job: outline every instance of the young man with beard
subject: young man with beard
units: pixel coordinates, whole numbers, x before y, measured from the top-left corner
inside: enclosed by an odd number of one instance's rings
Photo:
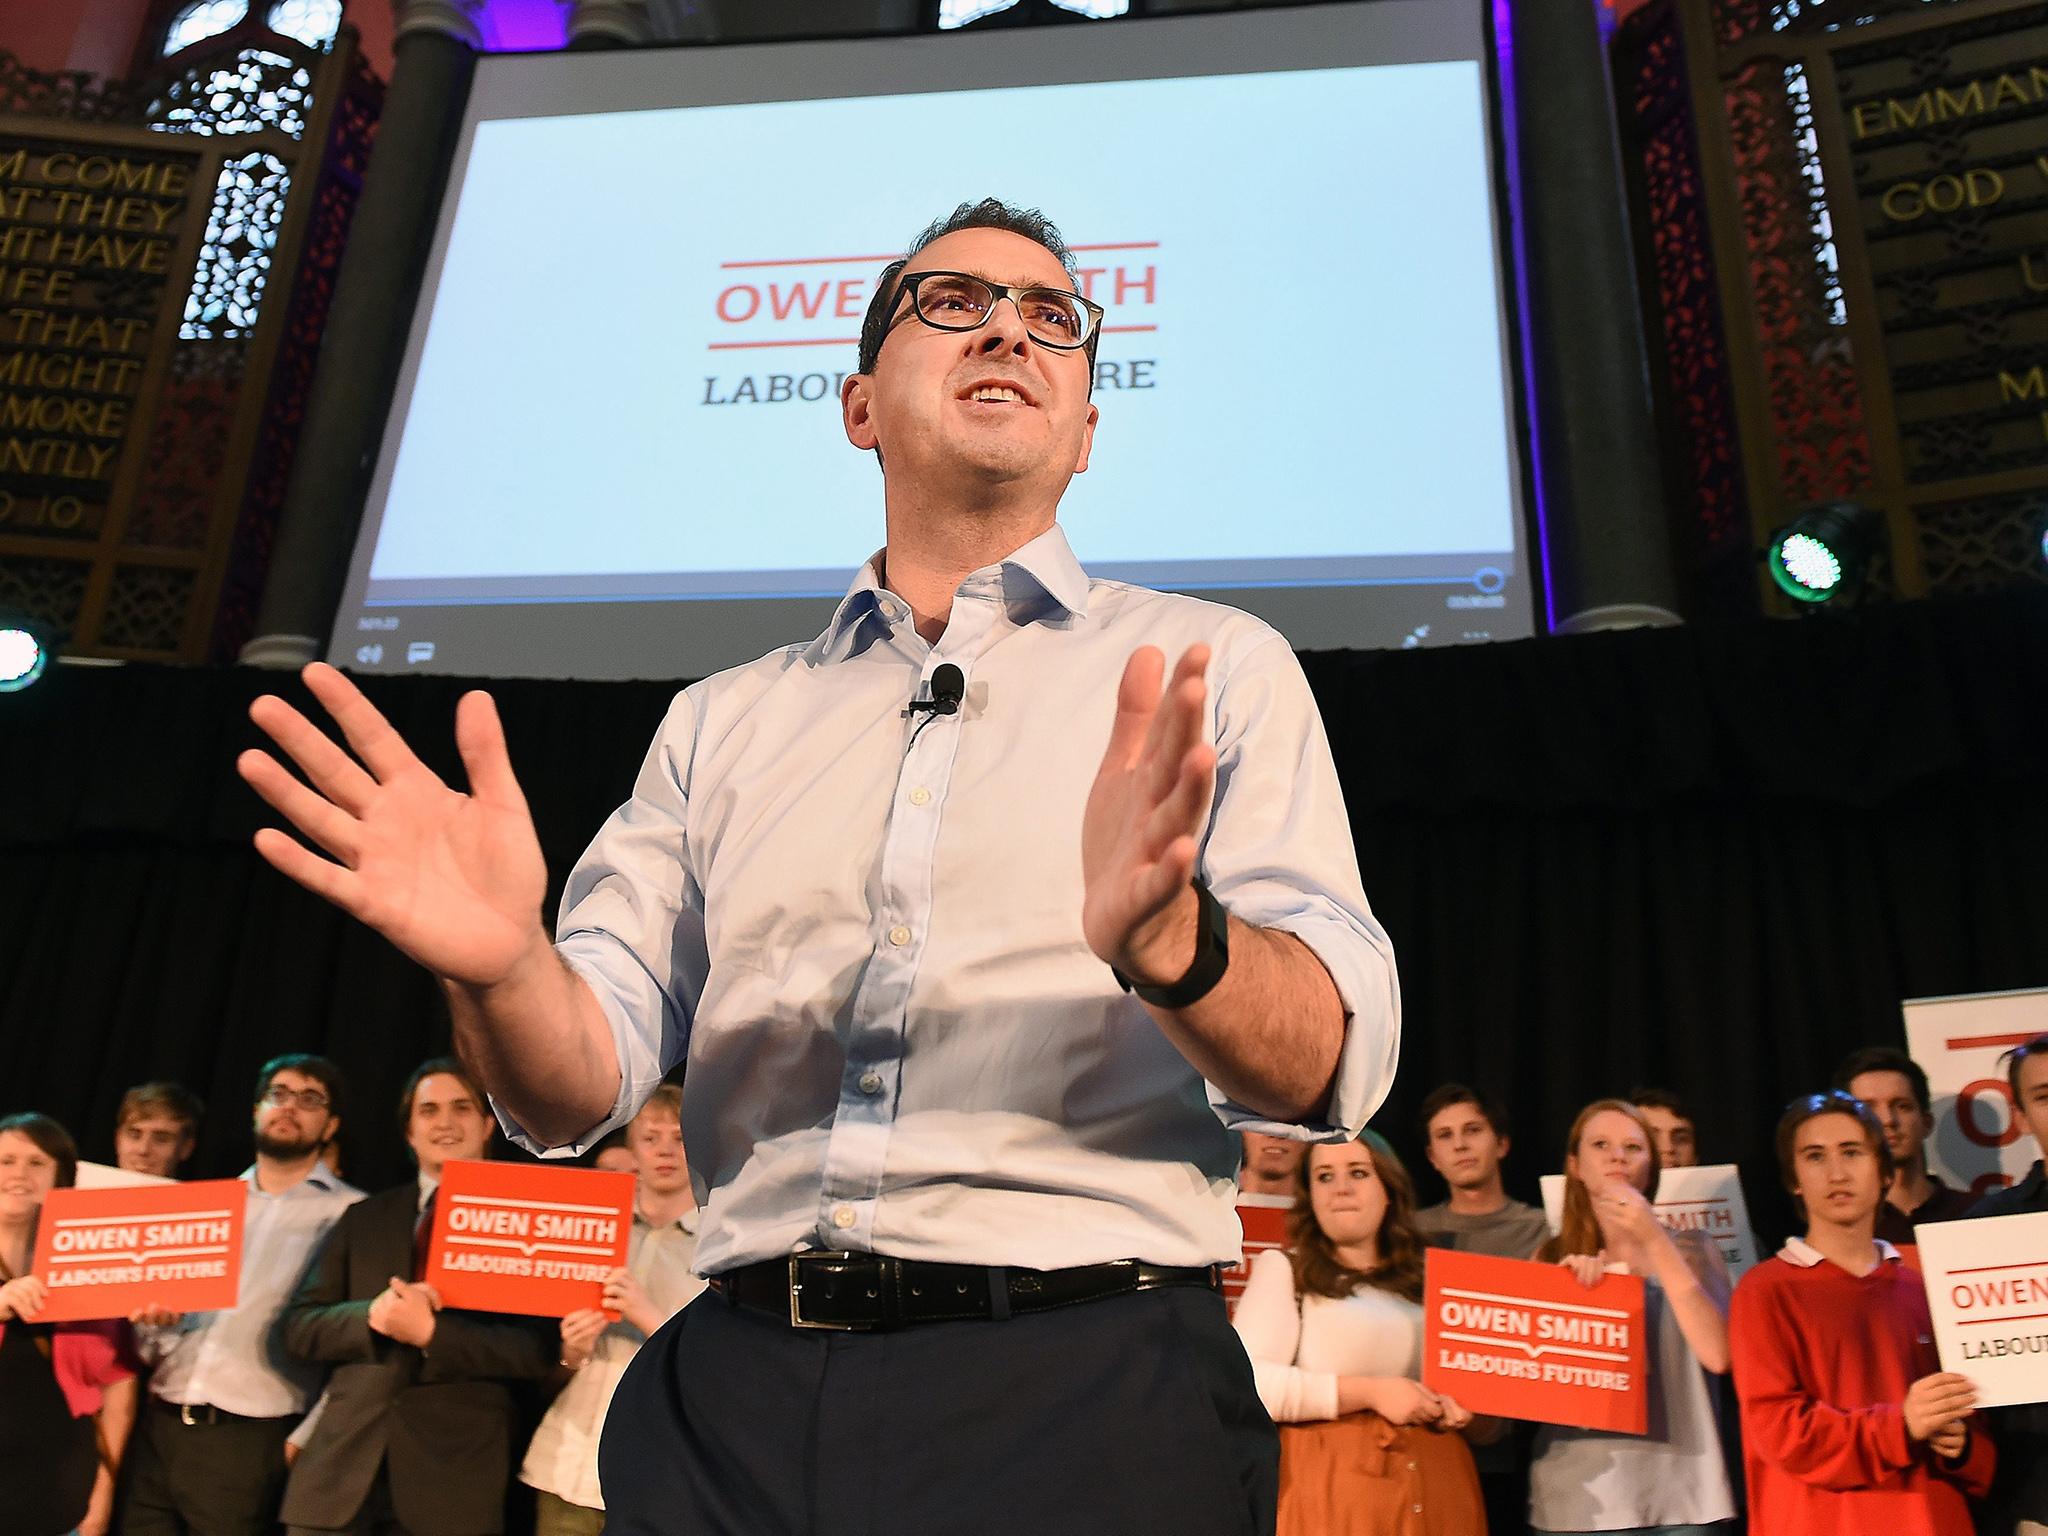
[[[322,1372],[271,1348],[272,1329],[317,1244],[362,1194],[331,1174],[319,1154],[341,1126],[343,1079],[335,1064],[317,1055],[293,1054],[267,1062],[257,1077],[254,1111],[255,1162],[241,1175],[248,1187],[238,1305],[229,1311],[137,1314],[141,1355],[153,1366],[149,1395],[129,1452],[121,1527],[130,1536],[266,1536],[274,1530],[286,1469],[286,1441],[318,1393]]]
[[[1865,1100],[1836,1090],[1793,1101],[1781,1118],[1775,1139],[1782,1176],[1806,1223],[1806,1232],[1747,1273],[1734,1292],[1728,1325],[1735,1383],[1741,1410],[1751,1529],[1765,1536],[1972,1536],[1968,1497],[1982,1497],[1989,1485],[1996,1457],[1966,1377],[1940,1371],[1925,1290],[1891,1243],[1873,1235],[1891,1171],[1887,1135]]]
[[[692,1272],[699,1218],[681,1131],[682,1093],[674,1084],[663,1084],[628,1124],[626,1136],[637,1170],[635,1214],[628,1265],[613,1272],[604,1290],[603,1307],[570,1314],[560,1321],[561,1365],[573,1373],[540,1424],[521,1468],[520,1479],[539,1491],[536,1536],[599,1536],[605,1525],[605,1506],[598,1478],[599,1440],[618,1381],[647,1338],[705,1289],[705,1282]]]
[[[1989,1416],[2000,1451],[1998,1480],[1980,1516],[1980,1529],[1987,1536],[2048,1536],[2048,1401],[1993,1409]],[[1987,1194],[1967,1213],[1970,1218],[2048,1213],[2048,1032],[2016,1045],[2004,1058],[2016,1116],[2030,1131],[2041,1154],[2023,1180]]]
[[[633,790],[568,878],[555,947],[540,916],[548,873],[489,698],[465,696],[455,726],[472,793],[446,787],[339,672],[315,664],[303,676],[361,762],[277,697],[251,712],[311,784],[259,751],[238,764],[257,791],[331,858],[265,828],[256,845],[279,869],[368,922],[443,979],[460,1044],[522,1144],[573,1155],[631,1115],[670,1069],[687,1060],[689,1155],[708,1192],[697,1260],[714,1288],[647,1343],[620,1384],[601,1454],[609,1530],[770,1535],[836,1526],[905,1533],[986,1527],[1231,1536],[1271,1527],[1278,1446],[1218,1291],[1217,1268],[1238,1258],[1235,1131],[1348,1140],[1386,1094],[1399,1044],[1392,950],[1364,900],[1337,776],[1312,694],[1284,637],[1242,612],[1088,576],[1055,520],[1067,484],[1088,465],[1099,415],[1089,399],[1101,309],[1080,293],[1073,256],[1044,217],[988,200],[938,221],[880,275],[841,402],[846,439],[881,464],[886,537],[818,636],[696,684],[675,699]],[[1190,431],[1234,453],[1229,403],[1189,399]],[[1258,352],[1263,311],[1223,294]]]
[[[175,1083],[158,1080],[129,1089],[118,1107],[115,1137],[116,1165],[124,1171],[171,1179],[177,1178],[195,1150],[198,1130],[205,1109],[197,1095]]]
[[[443,1164],[482,1157],[492,1128],[482,1088],[459,1062],[439,1057],[416,1068],[400,1097],[407,1144],[419,1166],[416,1179],[363,1200],[344,1215],[323,1244],[277,1325],[282,1350],[309,1364],[333,1368],[319,1414],[292,1469],[280,1517],[292,1532],[408,1533],[412,1536],[493,1536],[502,1530],[515,1411],[507,1380],[544,1378],[554,1366],[553,1327],[542,1320],[441,1309],[438,1294],[418,1276]]]
[[[1879,1045],[1858,1050],[1845,1059],[1835,1074],[1834,1086],[1869,1104],[1882,1128],[1894,1173],[1877,1217],[1876,1236],[1897,1246],[1914,1243],[1913,1229],[1922,1223],[1962,1218],[1975,1201],[1971,1192],[1950,1187],[1927,1169],[1925,1145],[1933,1130],[1930,1087],[1925,1071],[1901,1049]]]

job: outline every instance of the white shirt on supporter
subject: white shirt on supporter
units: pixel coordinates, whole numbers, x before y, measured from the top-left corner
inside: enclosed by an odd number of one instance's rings
[[[1391,947],[1362,891],[1341,789],[1313,694],[1285,638],[1256,618],[1216,604],[1088,577],[1057,526],[960,583],[943,637],[928,644],[872,558],[820,636],[692,685],[673,702],[632,791],[567,878],[558,927],[559,953],[589,984],[610,1026],[623,1080],[611,1111],[568,1146],[545,1149],[499,1108],[506,1133],[529,1150],[574,1156],[630,1117],[670,1070],[687,1060],[686,1145],[705,1211],[698,1267],[710,1275],[807,1248],[855,1249],[920,1260],[1052,1268],[1131,1258],[1185,1267],[1237,1260],[1236,1130],[1332,1141],[1353,1137],[1388,1092],[1399,1051],[1399,1002]],[[1328,1109],[1309,1124],[1275,1124],[1205,1081],[1090,950],[1082,930],[1081,826],[1130,654],[1152,644],[1171,661],[1197,641],[1212,648],[1205,736],[1217,749],[1216,790],[1197,868],[1231,916],[1296,936],[1328,970],[1348,1020]],[[944,663],[964,674],[965,700],[952,716],[905,713]]]
[[[240,1176],[248,1187],[238,1304],[234,1309],[189,1313],[170,1327],[141,1327],[136,1330],[140,1355],[154,1367],[149,1382],[150,1394],[171,1404],[212,1407],[247,1417],[276,1418],[304,1413],[320,1388],[326,1368],[292,1359],[273,1343],[272,1330],[322,1239],[349,1206],[364,1198],[363,1192],[342,1181],[321,1161],[303,1181],[276,1195],[257,1187],[253,1166]]]
[[[1279,1423],[1338,1418],[1338,1381],[1343,1376],[1420,1378],[1423,1314],[1419,1305],[1377,1288],[1366,1287],[1344,1298],[1297,1294],[1290,1258],[1282,1250],[1258,1252],[1232,1321],[1253,1363],[1257,1389],[1270,1416]]]
[[[537,1430],[518,1474],[522,1482],[586,1509],[604,1509],[598,1474],[598,1447],[611,1399],[626,1369],[648,1336],[622,1318],[599,1336],[590,1355],[553,1402]],[[705,1290],[705,1282],[692,1273],[699,1213],[693,1208],[676,1222],[656,1229],[635,1211],[628,1266],[658,1310],[672,1316]]]

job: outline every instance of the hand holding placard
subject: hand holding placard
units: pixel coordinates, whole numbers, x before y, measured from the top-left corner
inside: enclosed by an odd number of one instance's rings
[[[2048,1266],[2048,1212],[1924,1224],[1916,1229],[1921,1273],[1942,1365],[1959,1380],[1965,1377],[1977,1388],[1977,1405],[1989,1407],[2048,1401]]]
[[[169,1312],[215,1310],[236,1305],[248,1188],[241,1180],[229,1180],[92,1189],[62,1188],[51,1191],[39,1219],[33,1271],[47,1289],[36,1320],[46,1322],[127,1317],[141,1309]]]
[[[1920,1378],[1910,1385],[1902,1404],[1904,1426],[1911,1439],[1931,1443],[1948,1427],[1960,1425],[1976,1407],[1976,1390],[1967,1378],[1953,1373],[1943,1372]]]
[[[636,1184],[632,1174],[541,1165],[453,1160],[443,1168],[424,1272],[441,1304],[453,1308],[554,1317],[603,1306],[606,1282],[628,1261]]]
[[[1648,1429],[1643,1281],[1626,1274],[1594,1275],[1591,1288],[1566,1267],[1431,1248],[1426,1257],[1423,1383],[1473,1413],[1635,1433]]]

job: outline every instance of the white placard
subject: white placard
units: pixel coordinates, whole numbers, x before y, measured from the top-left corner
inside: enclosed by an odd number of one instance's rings
[[[1967,1377],[1976,1385],[1981,1408],[2048,1401],[2048,1212],[1926,1224],[1916,1230],[1923,1277],[1943,1368]]]
[[[2041,1153],[2016,1111],[2000,1054],[2048,1030],[2048,988],[2018,991],[1911,1000],[1902,1003],[1907,1052],[1929,1076],[1935,1127],[1926,1147],[1929,1170],[1951,1184],[1981,1192],[2018,1181]]]
[[[81,1160],[76,1167],[75,1187],[88,1188],[132,1187],[174,1183],[176,1180],[121,1169],[116,1166]]]
[[[1734,1282],[1757,1262],[1755,1239],[1736,1165],[1722,1164],[1662,1170],[1654,1206],[1660,1221],[1668,1230],[1696,1230],[1713,1239]],[[1553,1234],[1560,1228],[1566,1176],[1552,1173],[1540,1179],[1545,1214]]]

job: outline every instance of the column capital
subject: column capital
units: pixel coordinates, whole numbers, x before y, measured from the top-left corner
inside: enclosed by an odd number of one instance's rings
[[[484,7],[484,0],[394,0],[394,41],[419,33],[431,33],[452,38],[475,50],[481,50],[484,42],[480,21]]]
[[[565,16],[570,44],[597,42],[635,46],[652,42],[656,36],[656,25],[647,0],[560,0]]]

